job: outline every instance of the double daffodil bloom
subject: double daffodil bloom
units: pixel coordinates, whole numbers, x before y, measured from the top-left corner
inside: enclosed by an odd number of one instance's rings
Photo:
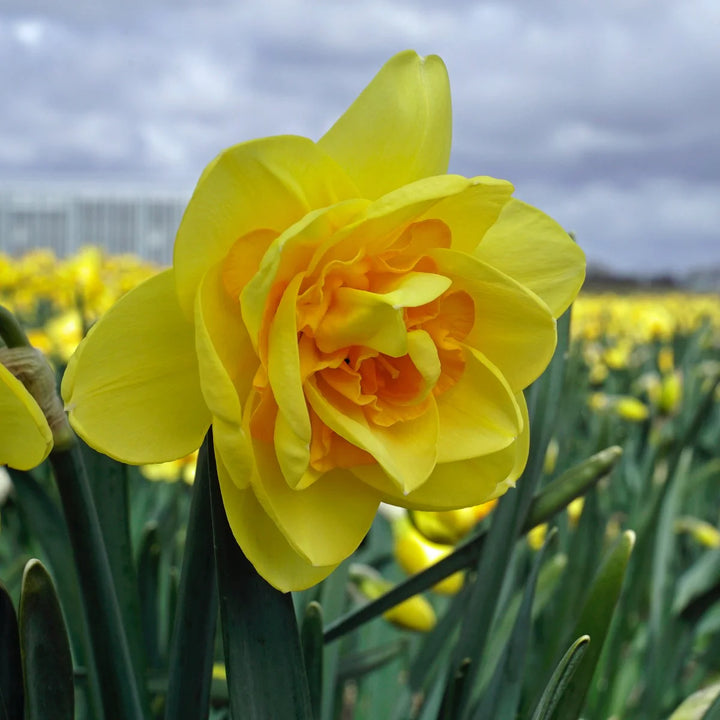
[[[211,425],[225,510],[238,543],[260,574],[280,590],[302,589],[320,581],[355,550],[370,526],[380,501],[417,509],[441,510],[476,505],[502,494],[519,476],[528,458],[528,419],[522,391],[544,370],[556,346],[555,318],[574,300],[584,276],[584,256],[565,231],[543,213],[512,198],[511,183],[491,178],[447,175],[451,136],[449,81],[442,60],[404,51],[390,60],[340,119],[317,143],[295,136],[270,137],[239,144],[221,153],[204,171],[184,215],[176,238],[173,266],[127,294],[94,327],[71,360],[62,385],[73,428],[93,447],[126,462],[143,464],[177,459],[196,449]]]
[[[45,416],[35,400],[25,387],[5,366],[0,363],[0,465],[5,465],[22,470],[28,470],[38,465],[46,458],[53,446],[53,436]]]

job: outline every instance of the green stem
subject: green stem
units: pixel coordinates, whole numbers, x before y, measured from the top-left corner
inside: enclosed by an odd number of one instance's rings
[[[200,450],[192,496],[174,626],[170,659],[169,680],[165,714],[166,720],[200,720],[208,717],[210,692],[218,602],[215,562],[213,553],[208,464],[208,443],[206,439]]]
[[[292,597],[273,588],[257,573],[240,548],[229,525],[221,495],[211,435],[208,435],[208,458],[211,501],[222,632],[230,702],[230,717],[246,720],[312,720],[311,702]]]
[[[140,697],[137,686],[104,542],[79,445],[75,443],[71,448],[53,451],[50,456],[74,553],[102,696],[105,716],[114,720],[142,720]]]

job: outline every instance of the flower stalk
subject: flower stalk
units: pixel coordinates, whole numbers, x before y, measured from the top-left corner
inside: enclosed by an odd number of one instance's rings
[[[105,717],[120,720],[143,720],[139,690],[136,681],[102,534],[79,445],[75,443],[69,447],[54,450],[49,457],[53,468],[71,541],[81,587],[82,595],[101,691]]]

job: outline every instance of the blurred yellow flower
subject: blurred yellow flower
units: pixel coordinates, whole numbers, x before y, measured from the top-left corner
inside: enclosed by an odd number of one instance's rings
[[[179,480],[191,485],[194,481],[198,453],[194,452],[182,458],[164,463],[143,465],[140,470],[142,475],[149,480],[154,481],[175,482]]]
[[[633,396],[621,395],[610,395],[605,393],[597,392],[591,394],[588,399],[588,404],[590,408],[597,412],[604,413],[612,413],[622,418],[631,422],[641,422],[645,420],[649,417],[649,409],[643,402]]]
[[[631,396],[620,396],[614,399],[614,408],[617,414],[624,419],[633,422],[641,422],[645,420],[649,417],[649,410],[647,406],[639,400]]]
[[[426,538],[413,526],[408,517],[403,515],[394,521],[392,525],[394,540],[393,552],[396,560],[400,566],[407,574],[412,575],[416,574],[435,564],[453,551],[454,545],[434,542]],[[455,594],[460,590],[464,582],[464,574],[457,571],[432,587],[434,591],[444,594]]]
[[[73,357],[62,385],[74,429],[95,448],[130,463],[174,460],[197,448],[211,424],[224,503],[236,539],[259,573],[280,590],[302,589],[320,581],[357,548],[369,527],[380,501],[416,509],[443,510],[476,505],[500,495],[513,485],[526,463],[529,435],[523,390],[546,368],[556,344],[555,320],[572,302],[584,278],[584,255],[567,233],[543,213],[512,198],[512,185],[492,178],[446,175],[451,139],[450,95],[445,67],[439,58],[407,51],[393,57],[318,144],[302,137],[272,137],[239,144],[221,153],[202,174],[177,234],[173,267],[132,290],[99,321]]]
[[[383,613],[383,617],[393,624],[403,629],[420,632],[428,632],[434,628],[437,620],[435,612],[432,606],[426,598],[419,594],[411,597]],[[379,573],[369,566],[355,564],[350,567],[350,578],[363,596],[370,600],[376,599],[392,589],[392,583],[382,577]]]
[[[541,549],[547,536],[548,528],[547,522],[533,527],[527,534],[527,541],[529,545],[533,550],[537,550]]]

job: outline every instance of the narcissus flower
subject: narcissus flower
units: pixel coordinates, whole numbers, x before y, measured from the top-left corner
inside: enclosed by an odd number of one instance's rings
[[[447,175],[451,133],[449,84],[442,60],[407,51],[391,59],[347,111],[318,142],[290,136],[264,138],[237,145],[221,153],[204,171],[186,210],[176,238],[173,267],[132,290],[100,320],[74,355],[62,384],[74,429],[91,445],[125,462],[146,463],[177,459],[196,449],[211,425],[224,504],[237,542],[260,573],[278,589],[300,589],[318,582],[355,550],[367,531],[380,501],[417,509],[440,510],[477,505],[501,494],[517,480],[526,462],[529,433],[523,390],[546,368],[556,344],[555,319],[573,300],[584,278],[584,256],[565,231],[540,211],[512,198],[512,185],[500,179]]]
[[[0,465],[5,465],[22,470],[28,470],[38,465],[46,458],[53,446],[53,436],[45,416],[35,400],[22,383],[0,362]]]

